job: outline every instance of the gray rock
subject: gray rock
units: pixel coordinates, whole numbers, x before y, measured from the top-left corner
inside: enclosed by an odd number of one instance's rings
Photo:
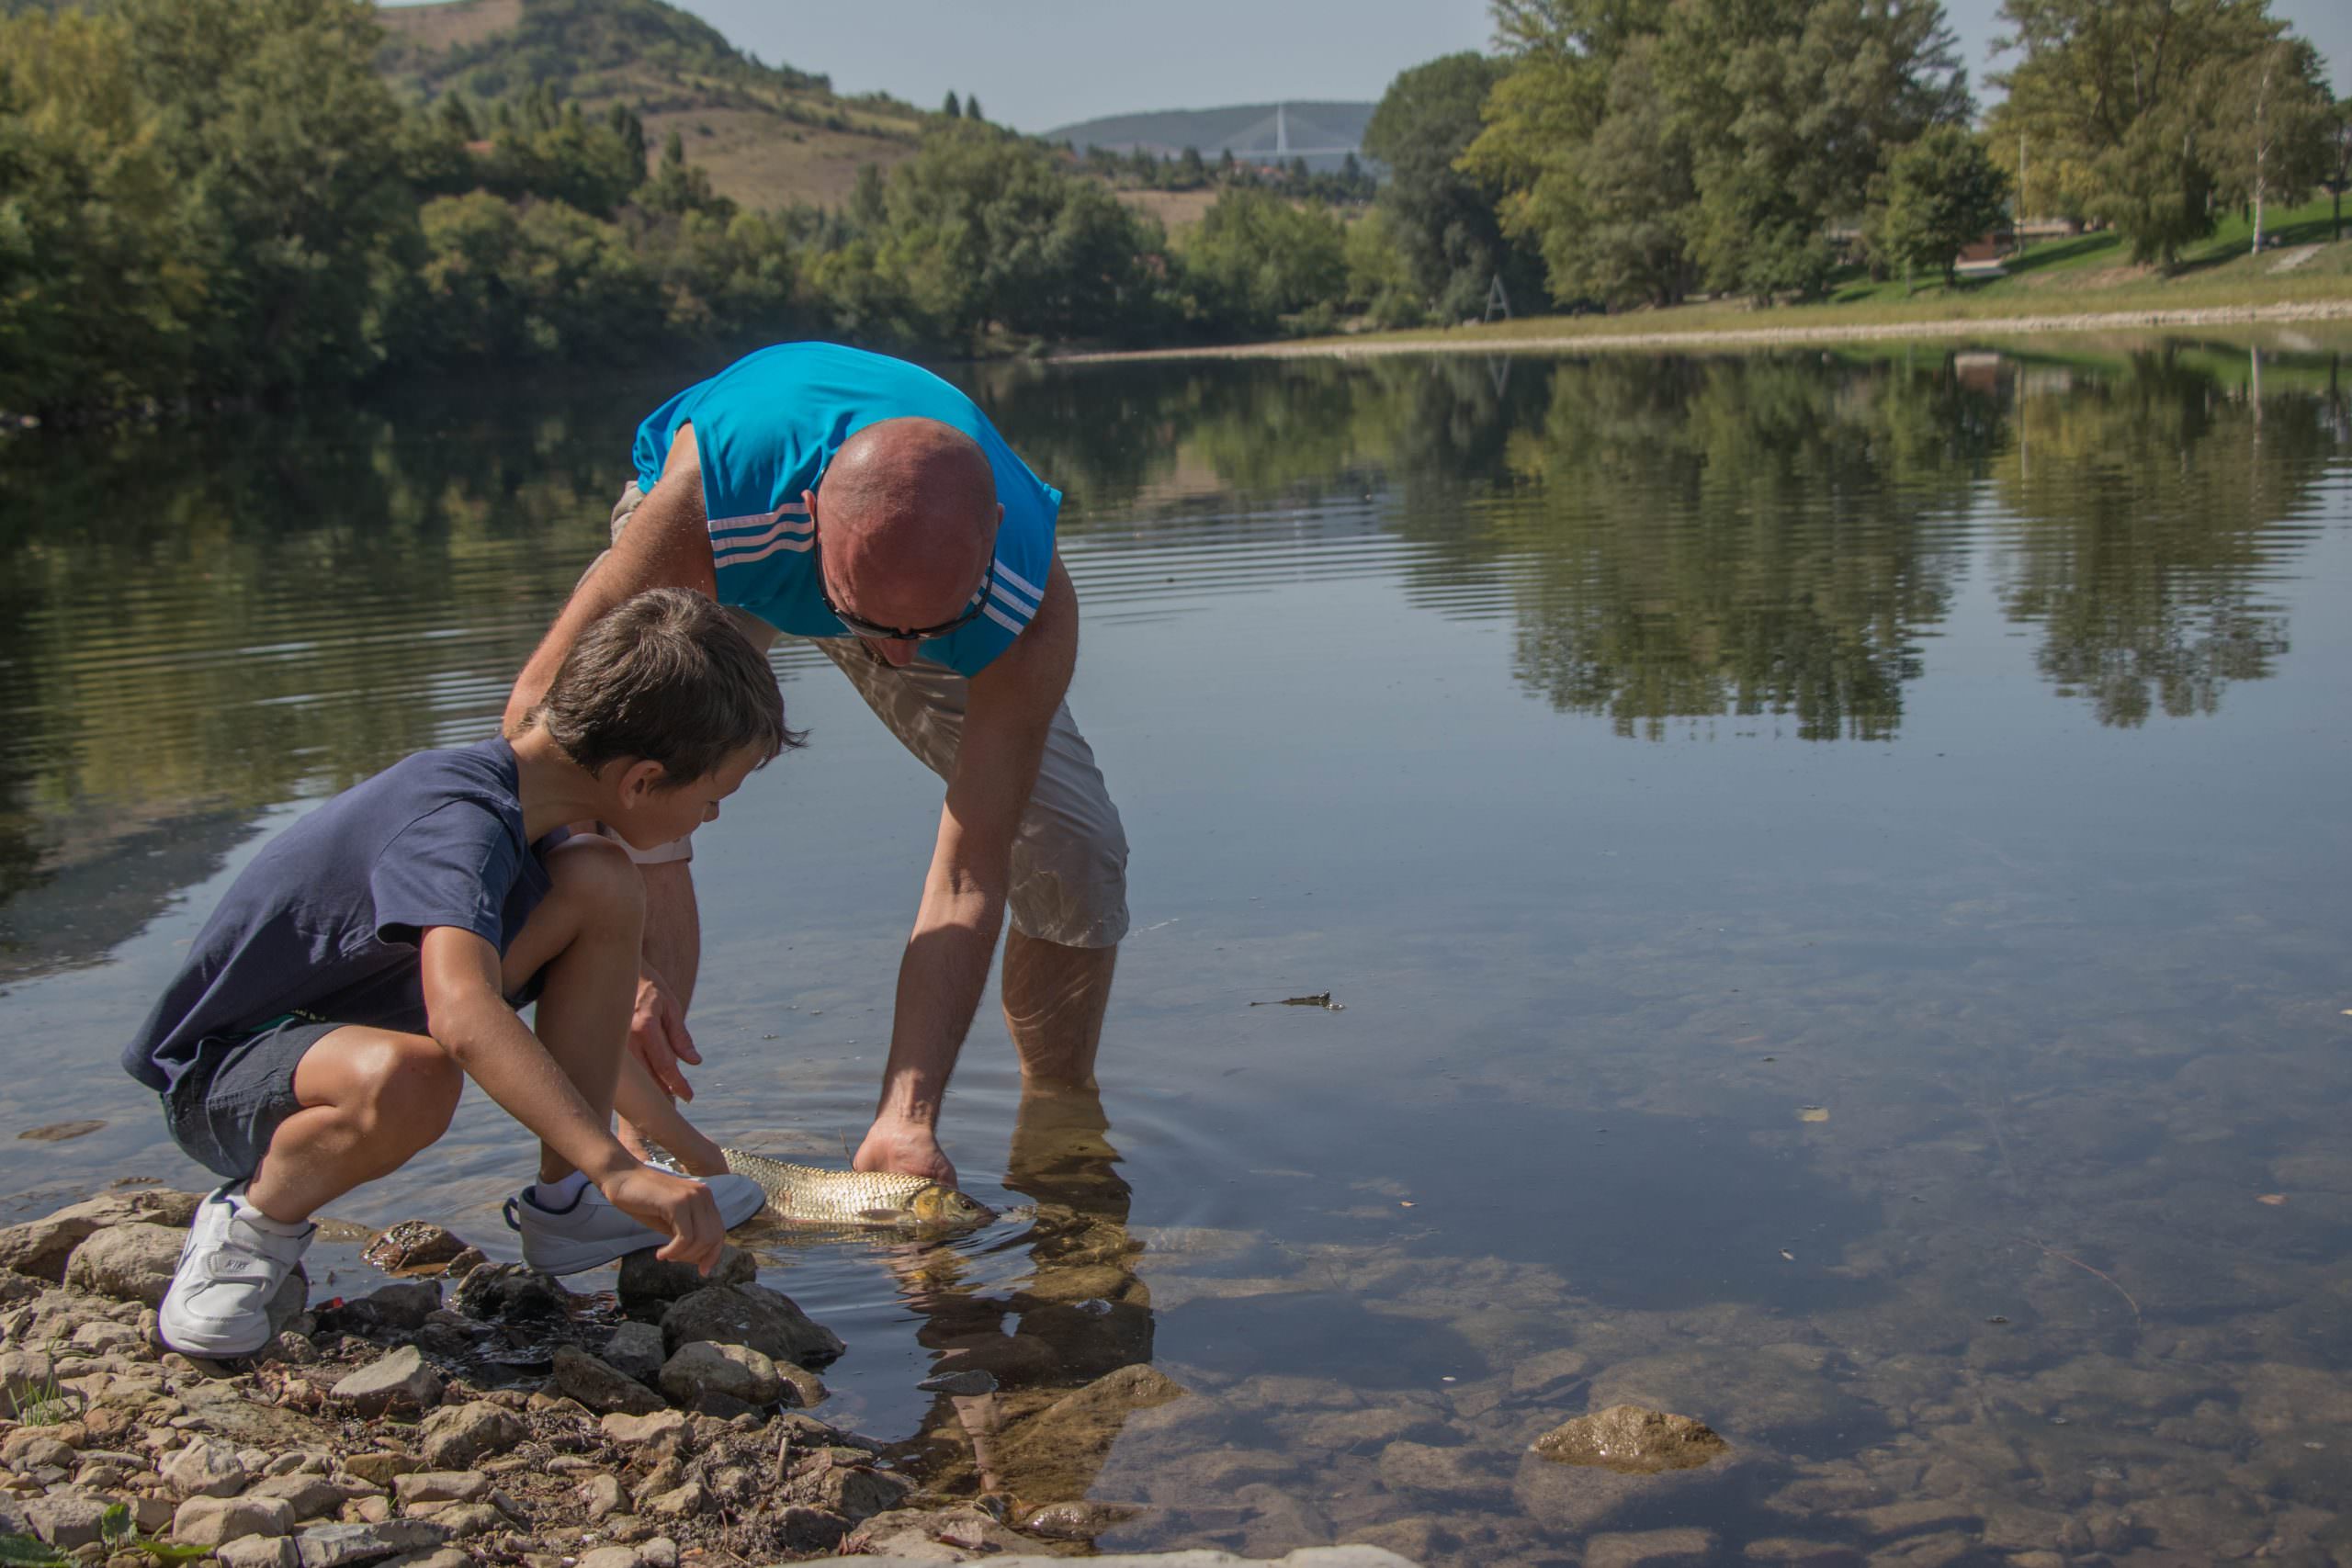
[[[700,1482],[690,1481],[680,1486],[650,1498],[645,1511],[655,1516],[674,1517],[692,1517],[708,1511],[710,1505],[709,1494]]]
[[[122,1300],[137,1301],[150,1307],[159,1307],[172,1278],[186,1237],[185,1231],[150,1224],[124,1224],[98,1230],[74,1249],[64,1269],[63,1282],[68,1286]]]
[[[394,1224],[372,1238],[361,1255],[368,1263],[388,1273],[419,1273],[448,1269],[454,1260],[470,1249],[465,1242],[436,1224],[420,1221],[404,1221]]]
[[[847,1348],[838,1336],[806,1315],[786,1296],[756,1284],[707,1287],[680,1299],[664,1313],[662,1326],[665,1347],[673,1356],[682,1345],[699,1340],[746,1346],[775,1360],[788,1361],[805,1368],[817,1368],[837,1358]]]
[[[626,1321],[616,1328],[604,1348],[602,1359],[622,1374],[648,1385],[657,1379],[667,1353],[661,1330],[656,1324]]]
[[[331,1313],[323,1310],[320,1315],[321,1326],[344,1332],[379,1337],[411,1334],[424,1327],[433,1313],[441,1307],[440,1287],[436,1281],[425,1280],[385,1286],[365,1296],[347,1301]]]
[[[607,1473],[594,1475],[578,1489],[576,1495],[584,1506],[588,1520],[593,1523],[623,1509],[628,1502],[627,1493],[616,1476]]]
[[[975,1506],[964,1506],[933,1509],[895,1509],[876,1514],[857,1527],[842,1544],[846,1551],[865,1553],[892,1561],[941,1561],[936,1550],[943,1545],[965,1555],[985,1555],[993,1564],[1019,1560],[999,1553],[1018,1553],[1032,1543],[1002,1524],[993,1515]]]
[[[578,1558],[577,1568],[638,1568],[638,1553],[633,1548],[626,1546],[606,1546],[594,1549]]]
[[[293,1506],[283,1498],[197,1495],[185,1500],[175,1513],[171,1530],[175,1540],[194,1545],[215,1546],[249,1536],[284,1537],[295,1524]]]
[[[682,1449],[691,1443],[688,1417],[675,1411],[665,1411],[641,1416],[618,1414],[605,1416],[599,1425],[605,1438],[620,1447],[632,1448],[666,1442]]]
[[[1084,1558],[1090,1568],[1418,1568],[1412,1561],[1375,1545],[1353,1544],[1297,1549],[1278,1559],[1242,1558],[1208,1548],[1169,1553],[1148,1552],[1107,1554]],[[957,1561],[963,1557],[943,1555],[940,1544],[916,1533],[921,1522],[932,1515],[910,1512],[905,1516],[915,1527],[891,1534],[905,1554],[892,1554],[888,1545],[869,1549],[876,1553],[803,1559],[795,1568],[899,1568],[910,1564]],[[989,1568],[1069,1568],[1069,1557],[1023,1552],[1007,1554],[985,1552]],[[981,1557],[981,1552],[964,1552],[964,1556]],[[978,1512],[950,1509],[937,1513]]]
[[[483,1264],[469,1270],[458,1286],[454,1304],[458,1313],[483,1321],[515,1323],[560,1322],[569,1314],[571,1295],[549,1277],[517,1264]]]
[[[220,1545],[214,1554],[221,1568],[300,1568],[300,1559],[295,1541],[283,1536],[250,1536]]]
[[[553,1377],[564,1393],[596,1414],[647,1415],[665,1407],[662,1398],[639,1382],[596,1358],[569,1345],[558,1347],[553,1355]]]
[[[384,1561],[378,1568],[475,1568],[476,1560],[462,1550],[444,1547],[440,1549],[405,1553]]]
[[[300,1553],[300,1568],[345,1568],[350,1564],[367,1563],[399,1553],[430,1551],[442,1546],[448,1539],[447,1531],[430,1520],[389,1519],[381,1522],[326,1525],[305,1529],[293,1539]]]
[[[145,1346],[146,1337],[131,1325],[111,1322],[92,1322],[84,1324],[74,1332],[71,1342],[74,1347],[100,1354],[115,1351],[137,1351]]]
[[[468,1468],[481,1456],[511,1449],[524,1441],[528,1433],[522,1422],[503,1407],[483,1400],[436,1411],[423,1423],[423,1458],[435,1469],[452,1470]]]
[[[128,1223],[149,1222],[184,1231],[193,1215],[200,1196],[160,1188],[110,1193],[64,1208],[39,1220],[0,1229],[0,1269],[60,1283],[72,1252],[98,1230]]]
[[[391,1450],[375,1450],[345,1456],[341,1462],[344,1471],[359,1481],[379,1488],[389,1486],[398,1475],[412,1472],[419,1468],[417,1461],[408,1454]]]
[[[1604,1469],[1623,1473],[1647,1473],[1700,1467],[1729,1452],[1728,1445],[1707,1427],[1692,1418],[1631,1404],[1617,1404],[1590,1416],[1572,1419],[1537,1438],[1532,1450],[1544,1458],[1563,1463]]]
[[[347,1487],[316,1473],[288,1473],[268,1477],[249,1489],[245,1496],[283,1498],[292,1508],[298,1522],[329,1517],[336,1513],[344,1503],[358,1494],[356,1488]]]
[[[432,1515],[432,1522],[447,1530],[450,1540],[469,1539],[507,1526],[507,1518],[498,1508],[488,1503],[458,1503],[438,1507]]]
[[[340,1380],[331,1390],[331,1398],[351,1406],[359,1416],[373,1418],[395,1410],[418,1411],[436,1404],[445,1386],[440,1373],[424,1361],[422,1353],[413,1344],[401,1347]]]
[[[237,1494],[246,1486],[251,1474],[233,1444],[216,1438],[199,1437],[162,1461],[158,1468],[165,1483],[182,1498],[201,1496],[224,1497]]]
[[[54,1393],[57,1368],[53,1358],[46,1351],[11,1350],[0,1352],[0,1413],[14,1418],[27,1406]]]
[[[1467,1499],[1497,1495],[1507,1487],[1507,1479],[1494,1471],[1490,1459],[1484,1450],[1454,1447],[1439,1447],[1406,1440],[1390,1442],[1382,1451],[1375,1469],[1382,1484],[1392,1492]]]
[[[651,1247],[629,1255],[621,1261],[617,1289],[623,1312],[635,1320],[658,1323],[670,1304],[704,1288],[752,1282],[757,1277],[757,1263],[751,1254],[730,1245],[723,1247],[719,1260],[707,1278],[690,1264],[662,1260]]]
[[[44,1427],[22,1427],[8,1434],[5,1440],[0,1440],[0,1461],[11,1469],[24,1473],[44,1466],[72,1467],[79,1461],[79,1456],[74,1449],[59,1440]]]
[[[784,1388],[773,1359],[758,1350],[741,1345],[697,1340],[681,1346],[665,1363],[661,1372],[662,1390],[681,1404],[691,1404],[706,1394],[716,1394],[757,1406],[775,1403]]]
[[[101,1540],[100,1521],[112,1501],[91,1494],[69,1490],[30,1499],[23,1506],[27,1520],[38,1539],[66,1551]]]
[[[1022,1527],[1027,1533],[1053,1540],[1085,1541],[1137,1517],[1144,1510],[1136,1505],[1095,1501],[1073,1501],[1046,1505],[1031,1511]]]
[[[415,1472],[396,1476],[392,1483],[394,1496],[405,1508],[423,1504],[476,1502],[487,1497],[492,1488],[488,1477],[477,1472],[464,1471]]]

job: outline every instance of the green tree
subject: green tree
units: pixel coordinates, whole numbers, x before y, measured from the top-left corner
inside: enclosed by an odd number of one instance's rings
[[[957,94],[952,88],[946,95],[940,112],[943,117],[951,119],[960,118],[963,115],[963,107]]]
[[[380,32],[369,0],[116,0],[116,11],[130,30],[132,83],[160,116],[160,142],[200,213],[190,252],[206,273],[209,306],[198,326],[197,382],[206,391],[277,394],[347,381],[381,362],[378,307],[388,275],[398,272],[415,234],[415,209],[401,175],[396,139],[401,113],[372,67]]]
[[[2020,56],[2016,65],[1994,80],[2008,92],[1991,120],[1997,138],[2025,137],[2058,162],[2080,168],[2084,206],[2090,215],[2111,222],[2132,245],[2134,259],[2174,265],[2181,247],[2212,231],[2215,196],[2231,178],[2230,143],[2242,138],[2240,113],[2263,69],[2259,56],[2282,36],[2283,25],[2268,14],[2267,0],[2005,0],[2000,16],[2012,30],[1996,45]]]
[[[964,106],[964,118],[972,121],[985,123],[985,118],[976,95],[967,96]]]
[[[1487,96],[1485,128],[1461,163],[1498,192],[1506,231],[1541,247],[1555,299],[1601,298],[1613,304],[1673,301],[1695,283],[1762,299],[1818,291],[1835,259],[1823,232],[1833,220],[1860,214],[1886,155],[1934,124],[1965,121],[1971,105],[1940,6],[1927,0],[1498,0],[1497,22],[1510,70]]]
[[[1539,277],[1534,255],[1504,237],[1492,192],[1481,180],[1457,167],[1458,160],[1481,130],[1480,107],[1509,67],[1476,53],[1464,51],[1403,71],[1389,85],[1363,131],[1365,152],[1389,165],[1390,180],[1379,199],[1391,220],[1379,230],[1399,244],[1425,310],[1446,321],[1460,321],[1481,313],[1494,278],[1503,276],[1514,298],[1531,298]]]
[[[2001,221],[2008,192],[2007,175],[1991,159],[1980,139],[1962,126],[1931,126],[1918,141],[1894,154],[1881,187],[1883,200],[1872,214],[1869,231],[1874,250],[1902,265],[1906,280],[1915,267],[1939,271],[1948,288],[1955,281],[1954,264],[1960,252]]]
[[[206,276],[188,257],[194,212],[158,136],[157,116],[134,93],[128,67],[131,43],[122,21],[70,13],[0,18],[0,410],[55,419],[76,411],[178,392],[205,305]]]
[[[1216,332],[1261,334],[1273,329],[1283,316],[1338,301],[1346,288],[1345,243],[1339,222],[1326,209],[1301,207],[1265,190],[1236,186],[1222,193],[1190,235],[1182,253],[1183,271],[1201,323]]]
[[[2291,206],[2325,177],[2331,163],[2331,136],[2335,121],[2324,60],[2307,40],[2284,35],[2264,47],[2237,82],[2234,101],[2225,100],[2218,138],[2223,198],[2239,200],[2252,209],[2251,249],[2262,249],[2267,204],[2284,197]]]

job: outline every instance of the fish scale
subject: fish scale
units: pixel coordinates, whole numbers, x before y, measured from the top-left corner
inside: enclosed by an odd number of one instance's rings
[[[931,1179],[907,1173],[827,1169],[786,1162],[729,1148],[722,1150],[730,1170],[757,1183],[769,1197],[768,1211],[785,1220],[804,1223],[854,1224],[982,1223],[995,1215],[976,1201]]]

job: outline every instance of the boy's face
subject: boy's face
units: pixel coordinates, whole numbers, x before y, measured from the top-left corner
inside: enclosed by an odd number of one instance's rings
[[[740,749],[717,771],[673,787],[662,787],[669,783],[660,764],[642,760],[613,764],[614,791],[617,798],[605,822],[634,848],[645,852],[683,838],[719,815],[719,802],[732,795],[763,759],[755,748]]]

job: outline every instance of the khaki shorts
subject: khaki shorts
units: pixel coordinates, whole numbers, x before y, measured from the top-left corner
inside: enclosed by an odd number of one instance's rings
[[[1117,945],[1129,929],[1125,881],[1128,849],[1121,820],[1090,747],[1078,729],[1066,702],[1057,709],[1012,852],[1009,910],[1014,927],[1025,935],[1066,946],[1097,948]],[[894,668],[856,637],[797,637],[823,652],[847,677],[873,711],[912,754],[944,781],[952,773],[960,742],[967,694],[967,677],[925,658]],[[751,642],[764,652],[787,634],[747,611],[729,606],[728,614]],[[641,864],[691,860],[691,836],[649,852],[629,851]],[[611,536],[616,540],[644,492],[632,480],[612,511]]]

